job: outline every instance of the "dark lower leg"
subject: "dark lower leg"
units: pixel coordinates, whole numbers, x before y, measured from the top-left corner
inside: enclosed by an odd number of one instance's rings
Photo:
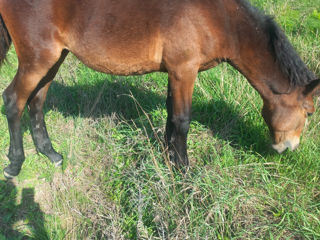
[[[62,53],[60,58],[54,66],[50,69],[46,75],[40,82],[38,86],[35,90],[31,95],[28,101],[28,107],[30,116],[31,128],[32,135],[34,143],[37,149],[37,151],[43,154],[49,158],[51,162],[58,166],[62,164],[63,157],[53,149],[47,130],[42,109],[45,101],[48,89],[60,66],[69,52],[65,50]]]
[[[184,116],[180,116],[178,117],[173,117],[172,121],[174,126],[169,143],[169,149],[174,155],[174,160],[176,164],[178,167],[183,166],[188,166],[189,162],[187,152],[187,136],[189,128],[190,122],[189,117]]]
[[[51,142],[49,138],[44,119],[44,116],[42,110],[42,97],[37,95],[29,105],[29,110],[31,126],[31,130],[34,143],[36,147],[37,151],[47,156],[51,161],[52,162],[57,165],[61,165],[63,157],[53,149]],[[41,95],[41,91],[40,90],[39,95]]]
[[[15,101],[15,95],[6,94],[6,91],[3,95],[4,104],[6,109],[6,113],[8,124],[10,136],[10,144],[8,156],[10,163],[4,170],[4,173],[7,178],[11,178],[18,175],[20,171],[25,158],[24,153],[23,147],[22,136],[20,125],[20,115],[19,111],[16,106]]]
[[[187,136],[189,128],[190,122],[190,118],[185,116],[180,116],[178,117],[174,117],[170,119],[169,118],[167,119],[166,134],[166,139],[168,146],[169,154],[171,159],[177,166],[178,167],[184,166],[188,166],[189,162],[187,152]]]
[[[166,128],[166,140],[168,147],[170,158],[175,164],[179,168],[182,166],[188,166],[189,162],[187,152],[187,136],[189,128],[191,116],[190,111],[190,105],[182,112],[178,114],[174,114],[173,103],[173,93],[172,93],[169,84],[168,88],[167,105],[167,110],[168,114]]]
[[[172,115],[173,117],[172,110],[172,95],[170,87],[170,81],[168,84],[167,101],[166,99],[167,115],[168,115],[167,117],[166,128],[165,139],[168,146],[170,146],[169,143],[171,142],[172,134],[174,129],[174,125],[172,121]]]

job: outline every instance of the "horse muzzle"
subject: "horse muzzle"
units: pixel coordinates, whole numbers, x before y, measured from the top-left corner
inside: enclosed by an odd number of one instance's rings
[[[287,149],[291,150],[292,151],[296,150],[298,148],[300,141],[301,140],[297,137],[295,137],[295,138],[281,142],[277,144],[272,144],[272,148],[278,152],[280,154],[286,150]]]

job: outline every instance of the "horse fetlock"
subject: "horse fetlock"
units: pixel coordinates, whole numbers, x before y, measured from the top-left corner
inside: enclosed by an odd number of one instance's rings
[[[8,157],[11,162],[16,162],[23,163],[23,162],[25,158],[23,148],[22,150],[20,149],[16,149],[12,147],[10,147],[9,150]]]
[[[174,162],[175,167],[183,171],[187,169],[189,166],[189,160],[187,155],[186,154],[180,155],[179,153],[175,152],[174,157],[173,164]]]
[[[186,146],[183,146],[182,148],[181,144],[174,143],[169,145],[168,153],[169,153],[170,160],[177,168],[181,168],[189,165],[189,162],[186,149]]]
[[[51,142],[49,139],[39,138],[36,137],[36,134],[32,134],[34,135],[34,139],[37,150],[39,152],[45,155],[48,155],[53,149]]]
[[[55,151],[51,144],[51,142],[50,141],[43,144],[37,144],[37,151],[46,156],[47,156],[52,163],[56,165],[54,166],[60,166],[62,163],[63,159],[62,155]]]

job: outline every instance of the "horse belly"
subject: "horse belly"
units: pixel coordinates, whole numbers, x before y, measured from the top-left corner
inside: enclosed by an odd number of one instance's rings
[[[103,38],[94,38],[91,36],[90,38],[79,41],[73,46],[69,50],[81,60],[86,65],[98,71],[118,75],[125,75],[142,74],[160,70],[162,59],[163,44],[159,37],[148,37],[139,39],[125,38],[117,38],[111,39],[107,37]]]
[[[159,54],[160,57],[154,58],[147,56],[136,55],[136,58],[131,58],[123,54],[115,55],[109,53],[113,50],[108,50],[106,54],[102,54],[94,52],[86,52],[86,53],[74,51],[75,56],[86,65],[91,68],[97,71],[103,72],[108,74],[121,75],[136,75],[143,74],[155,71],[159,71],[161,66],[161,55]]]

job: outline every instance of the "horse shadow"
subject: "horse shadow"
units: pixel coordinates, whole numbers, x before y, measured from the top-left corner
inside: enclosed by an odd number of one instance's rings
[[[40,208],[39,204],[34,201],[34,195],[35,197],[34,189],[30,188],[24,188],[22,191],[21,200],[20,204],[17,204],[17,198],[18,192],[13,182],[9,180],[6,181],[0,180],[0,239],[8,239],[12,240],[19,239],[42,239],[44,240],[49,238],[44,226],[44,215]],[[21,228],[24,233],[14,229],[18,229]]]
[[[68,116],[79,117],[77,116],[90,117],[96,119],[101,117],[108,116],[115,113],[128,122],[134,122],[134,126],[146,128],[149,136],[152,137],[152,127],[140,121],[143,114],[141,108],[146,113],[159,109],[165,109],[166,91],[161,94],[156,93],[141,85],[132,84],[129,79],[122,77],[114,77],[114,81],[106,80],[106,82],[100,81],[96,84],[79,85],[67,86],[58,82],[54,82],[50,88],[44,110],[55,109],[67,117]],[[210,101],[206,103],[194,101],[192,108],[192,119],[209,128],[217,138],[226,141],[236,148],[246,149],[257,153],[260,155],[268,155],[274,153],[268,148],[265,147],[269,145],[269,138],[265,128],[258,126],[252,121],[248,121],[243,119],[240,112],[234,107],[222,100],[217,101]],[[155,127],[164,129],[165,122],[163,121],[157,125]]]
[[[89,117],[95,119],[111,115],[115,113],[127,122],[133,122],[135,126],[146,129],[149,137],[153,137],[151,126],[141,121],[141,115],[159,109],[165,109],[166,93],[164,90],[162,95],[150,90],[142,84],[138,85],[132,83],[131,78],[112,76],[112,80],[98,81],[94,84],[79,84],[67,85],[54,81],[49,90],[44,108],[44,113],[53,109],[58,111],[66,117]],[[274,155],[274,151],[269,147],[270,143],[269,137],[266,133],[266,128],[257,125],[252,121],[248,121],[241,117],[241,113],[233,106],[222,100],[205,102],[193,101],[192,112],[192,120],[196,121],[210,129],[215,137],[227,142],[236,149],[249,150],[263,156]],[[29,116],[26,111],[22,118],[22,132],[29,131]],[[5,113],[4,105],[1,112]],[[160,128],[165,126],[155,126]],[[142,78],[141,82],[145,81]]]

